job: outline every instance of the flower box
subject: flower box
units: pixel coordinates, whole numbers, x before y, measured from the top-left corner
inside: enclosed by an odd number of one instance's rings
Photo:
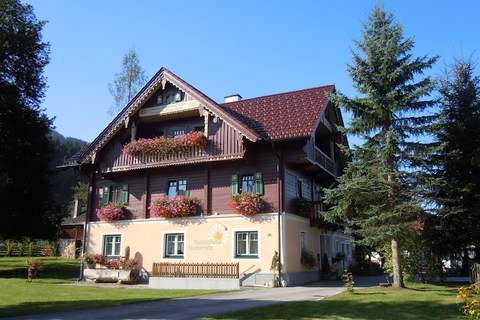
[[[236,195],[232,196],[229,205],[232,209],[234,209],[239,213],[245,216],[253,216],[259,213],[263,210],[265,204],[262,196],[258,194],[252,193],[243,193]]]
[[[110,203],[105,207],[97,209],[96,214],[97,214],[97,218],[102,221],[107,221],[111,222],[112,221],[123,220],[128,218],[128,214],[126,209],[124,205],[120,204]]]
[[[169,155],[175,153],[183,153],[194,147],[204,149],[207,143],[207,139],[202,132],[192,132],[183,135],[171,138],[172,137],[144,138],[140,138],[125,145],[123,149],[124,153],[135,156],[143,154],[150,154]]]
[[[190,216],[198,214],[199,210],[199,205],[200,203],[198,199],[185,197],[181,196],[176,197],[171,199],[169,198],[165,198],[154,201],[150,208],[150,212],[153,216],[157,217],[170,218],[177,218]]]

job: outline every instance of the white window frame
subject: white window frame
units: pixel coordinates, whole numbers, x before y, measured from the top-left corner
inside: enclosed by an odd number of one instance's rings
[[[305,250],[303,249],[307,250],[308,248],[308,233],[306,231],[302,230],[301,230],[299,234],[300,239],[300,251]]]
[[[117,258],[122,256],[123,242],[123,235],[119,233],[115,233],[113,234],[103,234],[101,235],[102,239],[102,255],[108,258]],[[120,238],[119,249],[119,254],[117,255],[114,254],[115,252],[115,240],[112,244],[112,251],[109,253],[114,253],[112,254],[107,254],[106,249],[106,243],[107,245],[106,238],[109,237],[118,237]]]
[[[233,239],[232,244],[233,259],[236,260],[249,260],[247,259],[255,260],[259,260],[261,257],[261,234],[260,230],[256,229],[244,228],[241,228],[237,229],[233,229],[232,232],[233,233],[232,238]],[[257,234],[257,254],[253,255],[249,253],[250,249],[249,250],[250,242],[248,237],[247,239],[247,250],[248,254],[242,255],[238,255],[237,252],[237,233],[241,233],[242,232],[256,232]]]
[[[162,255],[164,259],[184,259],[186,255],[186,236],[184,232],[166,232],[162,234],[163,249],[162,247],[163,254]],[[174,252],[177,252],[178,248],[178,237],[179,235],[183,236],[183,254],[181,255],[176,254],[172,255],[168,255],[167,252],[168,246],[167,237],[172,235],[176,235],[174,242]]]

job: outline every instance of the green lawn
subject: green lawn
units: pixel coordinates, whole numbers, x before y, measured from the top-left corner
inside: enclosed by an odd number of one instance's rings
[[[345,293],[319,301],[286,303],[272,306],[253,309],[241,312],[210,317],[205,319],[311,319],[347,320],[351,319],[364,320],[439,320],[465,319],[458,310],[455,300],[457,287],[449,286],[410,284],[408,289],[376,288],[358,290],[352,294]]]
[[[38,258],[44,262],[44,268],[40,273],[40,278],[30,283],[26,282],[25,257],[16,258],[2,257],[0,261],[0,317],[45,312],[51,312],[87,308],[121,305],[127,303],[182,297],[214,292],[205,290],[163,290],[120,288],[106,288],[88,287],[72,284],[70,280],[78,277],[79,267],[79,262],[74,260],[68,260],[57,258]]]

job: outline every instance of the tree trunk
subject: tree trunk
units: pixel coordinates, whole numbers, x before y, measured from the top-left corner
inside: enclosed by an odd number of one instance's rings
[[[393,287],[402,288],[406,287],[405,286],[403,281],[403,277],[401,267],[399,251],[398,244],[398,240],[396,239],[392,239],[391,242],[392,257],[393,275]]]

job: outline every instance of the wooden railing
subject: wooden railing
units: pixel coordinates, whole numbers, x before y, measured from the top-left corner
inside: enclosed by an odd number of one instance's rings
[[[327,206],[321,201],[314,201],[312,204],[312,211],[310,217],[310,225],[313,227],[323,228],[331,230],[336,230],[340,228],[341,227],[337,224],[326,221],[324,217],[325,212],[328,210]]]
[[[337,166],[333,159],[327,155],[321,150],[316,146],[314,145],[313,141],[310,141],[307,146],[306,148],[307,156],[310,160],[319,165],[325,170],[335,177],[337,177],[338,173],[337,170]]]
[[[239,279],[239,263],[153,263],[152,274],[155,277],[186,277],[209,278],[228,278]]]

